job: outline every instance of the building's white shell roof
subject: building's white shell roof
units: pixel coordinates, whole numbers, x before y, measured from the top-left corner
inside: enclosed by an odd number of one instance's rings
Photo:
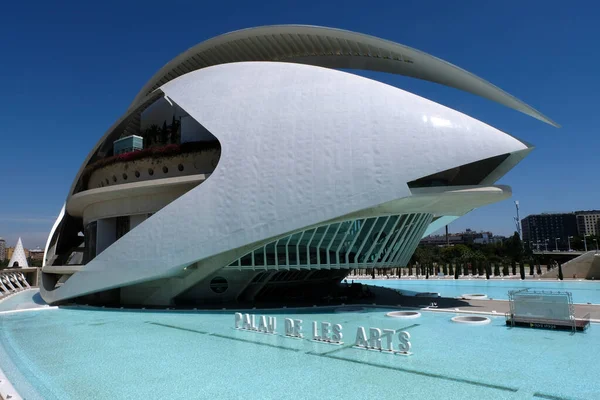
[[[404,45],[372,36],[354,32],[326,27],[298,25],[274,25],[238,30],[209,39],[193,47],[176,57],[157,72],[143,87],[132,103],[132,108],[151,92],[173,79],[194,70],[220,64],[245,61],[280,61],[301,63],[332,68],[356,69],[386,72],[427,80],[475,94],[519,111],[552,125],[558,126],[555,122],[528,105],[492,84],[463,69],[431,55]]]

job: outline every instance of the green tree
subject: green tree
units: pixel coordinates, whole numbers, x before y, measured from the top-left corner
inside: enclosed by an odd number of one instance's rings
[[[167,127],[166,121],[167,120],[163,121],[163,125],[160,131],[160,144],[163,145],[167,144],[168,142],[169,131]]]
[[[476,250],[471,253],[472,255],[473,269],[473,273],[474,275],[478,275],[480,276],[484,274],[484,266],[486,259],[486,258],[483,252],[479,250]]]
[[[561,263],[558,263],[558,279],[562,281],[564,277],[563,276],[562,266]]]
[[[523,245],[520,237],[518,233],[514,232],[513,236],[506,240],[506,246],[505,244],[506,253],[505,255],[509,258],[511,263],[513,267],[513,274],[516,274],[516,263],[520,263],[523,259],[524,253]]]
[[[497,260],[495,263],[494,261],[494,276],[500,276],[500,272],[499,263]]]
[[[459,279],[459,266],[457,265],[455,265],[454,272],[454,279]]]
[[[501,264],[503,265],[502,272],[503,275],[505,276],[509,276],[509,268],[508,266],[510,262],[510,260],[508,257],[504,257],[502,260]]]
[[[179,126],[180,124],[178,120],[176,120],[175,115],[173,115],[172,120],[171,126],[169,127],[170,129],[170,143],[174,144],[178,144],[180,141],[180,133]]]
[[[525,271],[524,264],[522,263],[520,263],[520,276],[522,280],[525,280]]]

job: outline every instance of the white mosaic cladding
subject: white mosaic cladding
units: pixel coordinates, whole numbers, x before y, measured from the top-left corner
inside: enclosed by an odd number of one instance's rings
[[[169,82],[160,89],[215,135],[221,143],[222,155],[216,170],[208,180],[167,206],[124,236],[100,254],[58,289],[43,295],[48,302],[109,288],[171,275],[189,264],[247,245],[411,195],[406,182],[440,171],[498,155],[527,149],[523,143],[484,123],[451,109],[391,86],[344,72],[300,64],[269,62],[246,62],[220,65],[192,72]],[[225,265],[204,267],[219,268]]]

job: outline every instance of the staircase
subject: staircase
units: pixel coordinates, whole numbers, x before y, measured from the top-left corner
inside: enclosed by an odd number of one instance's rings
[[[564,278],[593,279],[600,279],[600,254],[595,251],[588,251],[580,256],[571,260],[568,262],[562,265],[562,270]],[[554,268],[554,269],[542,275],[541,278],[548,278],[550,279],[558,277],[558,268]]]

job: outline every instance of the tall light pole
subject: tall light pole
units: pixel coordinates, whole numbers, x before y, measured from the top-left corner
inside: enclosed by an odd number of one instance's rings
[[[568,251],[570,252],[572,251],[570,243],[570,240],[574,237],[572,236],[568,236]]]
[[[548,252],[548,244],[549,240],[548,237],[545,241],[545,252]]]
[[[594,243],[595,241],[596,247],[596,254],[598,251],[598,243],[597,239],[593,239]]]
[[[558,253],[558,240],[560,240],[560,238],[555,238],[555,249]]]
[[[586,253],[587,251],[587,244],[586,237],[590,235],[588,235],[584,234],[584,248]]]
[[[516,213],[516,217],[514,217],[515,224],[516,226],[516,230],[521,240],[522,238],[522,232],[519,214],[519,200],[515,201]]]

